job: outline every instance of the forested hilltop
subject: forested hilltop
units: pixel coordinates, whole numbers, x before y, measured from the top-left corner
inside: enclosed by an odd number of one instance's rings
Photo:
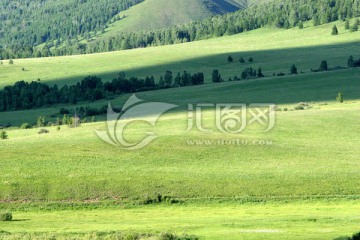
[[[276,1],[265,4],[257,5],[252,6],[246,9],[224,15],[219,15],[205,20],[192,22],[156,31],[148,31],[128,33],[123,33],[104,39],[85,42],[80,41],[76,38],[68,41],[60,45],[47,43],[40,47],[35,48],[31,45],[26,45],[24,40],[15,41],[20,44],[1,48],[0,56],[2,59],[28,57],[42,57],[103,52],[151,46],[165,45],[193,41],[226,35],[231,35],[259,28],[265,26],[270,26],[280,28],[289,28],[294,27],[305,21],[313,20],[314,25],[318,25],[338,20],[343,20],[359,16],[360,0],[287,0],[283,1]],[[129,6],[139,1],[135,0],[123,0],[124,6]],[[73,32],[82,34],[84,26]],[[111,17],[111,14],[106,17],[104,15],[104,22]],[[89,30],[98,30],[94,24]],[[47,36],[51,40],[54,34],[49,33]],[[24,37],[20,39],[26,39],[26,32],[23,31]],[[91,19],[97,20],[96,13]],[[38,39],[33,39],[33,43],[37,43]],[[108,0],[109,4],[116,1]],[[59,39],[60,35],[53,38],[54,39]],[[64,31],[64,37],[68,35]],[[102,12],[99,10],[99,16]]]
[[[97,33],[101,33],[112,18],[120,12],[145,0],[60,0],[2,0],[0,3],[0,45],[2,49],[2,58],[15,57],[28,57],[38,55],[33,46],[40,45],[40,44],[53,41],[56,48],[58,48],[61,42],[66,42],[78,37],[86,37],[90,32]],[[48,47],[53,47],[50,43]],[[68,42],[70,45],[75,43]]]

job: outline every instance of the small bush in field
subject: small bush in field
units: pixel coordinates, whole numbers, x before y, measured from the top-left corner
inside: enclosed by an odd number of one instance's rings
[[[11,221],[12,219],[12,213],[10,212],[3,212],[1,213],[0,214],[0,221]]]
[[[31,128],[29,124],[30,123],[23,123],[20,128],[23,129],[27,129]]]
[[[344,101],[344,94],[341,92],[339,92],[336,98],[336,101],[340,103],[343,103]]]
[[[42,134],[47,134],[50,132],[46,129],[42,129],[37,133]]]
[[[8,136],[6,132],[7,131],[1,131],[0,135],[0,139],[3,139],[4,140],[8,138]]]

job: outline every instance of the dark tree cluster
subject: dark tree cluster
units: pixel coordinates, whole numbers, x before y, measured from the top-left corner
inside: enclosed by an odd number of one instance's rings
[[[16,82],[13,86],[6,86],[0,93],[0,111],[11,111],[29,109],[58,104],[75,104],[80,101],[91,101],[91,102],[124,93],[128,93],[165,88],[204,84],[204,73],[189,74],[185,70],[182,74],[178,73],[173,79],[172,72],[168,71],[161,78],[159,82],[155,83],[154,77],[148,77],[141,79],[134,77],[126,78],[125,73],[121,72],[118,77],[109,82],[103,83],[101,79],[95,76],[90,76],[86,78],[74,85],[65,85],[60,88],[56,85],[52,86],[39,82],[34,81],[30,83],[23,81]],[[64,108],[62,114],[68,114]]]
[[[279,28],[289,28],[298,26],[306,21],[313,20],[314,25],[323,24],[338,20],[345,20],[359,16],[360,0],[285,0],[283,1],[274,1],[264,4],[254,5],[246,9],[224,15],[219,15],[203,20],[154,31],[148,31],[123,33],[107,38],[103,38],[85,43],[79,41],[78,36],[82,34],[85,39],[88,31],[100,31],[113,15],[108,13],[108,7],[103,21],[98,22],[103,16],[98,16],[97,10],[90,20],[86,14],[82,13],[81,8],[73,8],[80,13],[66,18],[72,21],[71,26],[75,22],[76,29],[63,34],[59,33],[53,33],[53,26],[59,26],[55,29],[62,29],[61,26],[69,24],[67,20],[61,23],[62,19],[56,22],[44,20],[47,14],[38,14],[44,17],[38,29],[44,29],[45,33],[37,34],[37,30],[27,31],[19,31],[25,36],[6,37],[5,29],[10,29],[5,23],[9,14],[5,14],[5,19],[0,19],[0,28],[5,30],[0,36],[5,38],[0,55],[3,59],[7,58],[26,57],[33,56],[38,57],[93,53],[161,45],[166,45],[200,40],[209,38],[235,34],[267,26],[273,26]],[[112,13],[116,12],[141,0],[127,0],[120,1],[108,0],[111,7],[115,2],[128,4],[124,7],[118,6]],[[29,7],[33,1],[38,4],[49,2],[44,0],[32,1],[27,0]],[[46,42],[40,50],[32,46]],[[6,4],[1,4],[9,9],[9,5],[14,1],[6,0]],[[55,39],[62,39],[62,41],[53,44]],[[101,15],[104,8],[99,7],[99,11]],[[77,0],[86,2],[81,5],[87,6],[86,0]],[[357,29],[358,24],[356,23],[353,30]],[[20,37],[28,40],[19,41]],[[10,42],[16,42],[16,45],[11,45]],[[25,22],[25,26],[30,23]],[[86,27],[89,23],[91,27]]]
[[[360,67],[360,59],[356,60],[354,60],[353,56],[350,56],[348,59],[348,60],[347,64],[349,68],[358,67]]]
[[[246,79],[251,79],[260,78],[264,77],[264,73],[263,75],[261,67],[257,70],[252,68],[253,67],[248,67],[244,69],[241,74],[241,79],[245,80]]]

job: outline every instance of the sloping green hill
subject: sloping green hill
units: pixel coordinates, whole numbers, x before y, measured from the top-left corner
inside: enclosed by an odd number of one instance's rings
[[[250,66],[257,68],[261,66],[265,75],[270,76],[274,73],[282,72],[287,73],[290,65],[294,62],[301,71],[309,72],[311,68],[317,68],[322,60],[327,60],[330,66],[344,66],[349,56],[360,57],[354,51],[359,44],[360,31],[352,33],[344,28],[345,23],[340,21],[315,27],[311,26],[311,22],[304,24],[306,28],[302,29],[295,28],[286,30],[280,29],[264,28],[236,35],[188,43],[173,45],[95,54],[69,56],[31,59],[15,59],[12,65],[6,59],[0,67],[0,88],[11,85],[20,80],[31,81],[39,79],[51,85],[56,83],[60,86],[67,84],[73,84],[90,75],[97,75],[105,81],[109,81],[118,76],[119,71],[125,71],[128,76],[143,77],[152,75],[158,80],[168,69],[176,73],[186,70],[192,73],[203,71],[208,82],[211,77],[211,73],[214,68],[218,68],[224,79],[240,74],[244,68]],[[247,60],[250,56],[254,58],[254,63],[240,64],[238,60],[241,56]],[[339,30],[339,36],[331,36],[331,29],[335,23]],[[227,58],[230,53],[234,57],[234,63],[228,63]]]
[[[217,14],[222,14],[235,11],[240,9],[246,5],[246,1],[242,0],[163,0],[145,0],[145,1],[119,14],[121,20],[115,22],[111,27],[107,29],[108,33],[112,35],[112,34],[123,31],[128,31],[151,30],[184,23],[191,21],[198,20]]]

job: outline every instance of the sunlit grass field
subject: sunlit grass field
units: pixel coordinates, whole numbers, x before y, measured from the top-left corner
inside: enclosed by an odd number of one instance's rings
[[[109,145],[101,141],[94,133],[94,129],[105,129],[105,122],[84,124],[76,129],[62,126],[60,132],[54,127],[48,128],[50,134],[38,135],[38,129],[8,131],[9,139],[1,142],[0,149],[2,154],[0,183],[0,196],[3,201],[16,201],[10,204],[2,203],[0,207],[14,209],[15,219],[24,220],[1,224],[0,229],[13,233],[34,232],[65,234],[90,234],[95,231],[110,231],[151,233],[168,232],[194,234],[206,239],[330,239],[355,232],[360,220],[358,203],[360,187],[358,152],[360,108],[356,98],[359,88],[356,81],[349,78],[343,82],[339,79],[329,80],[329,85],[344,91],[349,98],[343,105],[330,99],[339,90],[331,90],[323,80],[323,91],[317,92],[318,101],[309,101],[314,92],[306,87],[306,79],[299,77],[256,81],[245,83],[225,83],[178,89],[179,95],[174,95],[175,89],[143,93],[137,96],[148,101],[166,101],[180,104],[179,108],[163,116],[154,129],[143,123],[135,123],[124,133],[132,139],[141,139],[147,131],[153,131],[160,137],[144,149],[133,152]],[[195,129],[186,133],[187,119],[186,104],[204,102],[259,102],[262,89],[267,89],[267,84],[277,87],[276,83],[283,86],[277,90],[285,94],[272,99],[278,104],[276,127],[267,134],[257,127],[250,127],[239,135],[224,134],[217,131],[214,124],[214,111],[209,110],[204,112],[204,126],[215,130],[210,134],[202,133]],[[171,205],[165,204],[141,207],[136,205],[149,197],[154,198],[158,194],[167,195],[180,199],[180,203]],[[195,142],[226,140],[232,142],[239,139],[250,144],[230,145],[189,144],[189,140]],[[285,100],[295,95],[294,101],[301,99],[308,101],[312,108],[304,111],[292,111],[296,103]],[[88,202],[94,204],[89,208],[80,204],[80,210],[71,210],[71,205],[60,206],[62,202]],[[269,145],[253,144],[254,140],[267,141]],[[208,89],[207,96],[196,95],[196,91],[201,92]],[[229,97],[239,90],[239,97]],[[41,219],[47,219],[45,225],[41,223]],[[259,95],[252,94],[255,88]],[[22,235],[10,235],[15,238]]]
[[[27,238],[48,239],[52,237],[93,239],[101,232],[149,233],[158,234],[164,232],[193,234],[203,239],[330,239],[360,231],[360,179],[359,175],[360,89],[359,69],[348,69],[310,74],[310,68],[317,68],[322,60],[327,60],[330,66],[345,66],[349,55],[355,55],[360,42],[354,42],[359,33],[344,32],[339,22],[340,36],[330,36],[331,24],[313,28],[284,30],[264,29],[239,35],[180,45],[92,55],[41,59],[15,60],[11,67],[6,61],[0,66],[1,86],[14,82],[18,77],[27,80],[39,77],[44,81],[61,84],[75,82],[84,75],[95,74],[110,78],[123,69],[130,75],[142,76],[148,73],[158,76],[166,70],[205,71],[208,83],[201,86],[176,88],[137,93],[138,97],[147,102],[162,102],[175,104],[179,106],[163,115],[153,128],[143,122],[133,122],[124,132],[129,141],[142,139],[148,132],[154,132],[159,137],[146,147],[136,151],[130,151],[107,144],[96,136],[95,130],[106,129],[105,116],[96,116],[97,122],[83,124],[78,128],[60,127],[47,127],[50,133],[40,135],[38,128],[24,130],[16,128],[25,122],[33,124],[41,114],[54,123],[61,106],[25,111],[0,113],[0,124],[11,123],[13,128],[6,130],[10,139],[0,140],[0,210],[10,209],[14,216],[14,222],[0,222],[0,239],[14,239]],[[268,132],[256,125],[249,126],[240,135],[222,133],[216,129],[214,109],[205,109],[202,124],[214,131],[205,134],[195,128],[188,132],[188,103],[273,103],[277,105],[275,128]],[[262,79],[212,84],[208,78],[213,68],[218,68],[224,77],[239,75],[245,66],[262,66],[267,77]],[[273,72],[287,72],[293,62],[305,73],[294,76],[272,77]],[[227,63],[227,57],[231,51],[234,58],[251,56],[256,60],[254,64]],[[142,205],[146,200],[156,198],[158,194],[176,199],[178,203],[161,203]],[[121,107],[130,95],[122,95],[110,102]],[[109,102],[104,100],[92,103],[81,103],[77,106],[103,106]],[[301,101],[310,105],[308,110],[293,110]],[[344,92],[345,103],[338,103],[334,99],[339,92]],[[244,144],[218,144],[240,140]],[[64,106],[72,110],[76,106]]]
[[[160,137],[144,149],[137,151],[128,151],[104,143],[95,135],[94,129],[105,129],[105,122],[85,124],[75,129],[63,126],[60,131],[51,126],[49,134],[38,135],[39,129],[8,131],[9,139],[1,142],[2,168],[4,172],[0,177],[0,199],[5,200],[67,200],[106,199],[114,197],[138,199],[158,193],[183,198],[241,197],[280,198],[330,196],[358,196],[360,179],[357,171],[359,166],[357,149],[360,109],[357,100],[349,100],[343,104],[338,104],[332,101],[327,106],[322,102],[312,103],[313,108],[305,111],[278,111],[275,129],[266,133],[257,128],[246,129],[241,135],[226,134],[216,131],[214,110],[208,110],[204,117],[204,126],[215,130],[212,134],[207,134],[194,130],[187,132],[187,111],[181,110],[166,114],[158,123],[155,130]],[[223,140],[271,140],[272,144],[268,146],[256,145],[236,146],[197,146],[189,145],[188,140]],[[126,129],[125,134],[132,139],[142,139],[151,129],[148,124],[134,122]],[[188,103],[199,102],[197,98],[188,98],[181,101]],[[213,102],[221,101],[220,96],[214,95]],[[296,104],[286,104],[287,109],[292,109]],[[219,85],[218,94],[225,93]],[[245,85],[249,89],[257,83]],[[203,99],[207,104],[210,99]]]
[[[17,221],[1,226],[2,229],[16,234],[6,239],[18,239],[24,236],[29,236],[34,229],[43,234],[33,234],[32,236],[44,236],[48,239],[53,236],[64,237],[81,237],[85,235],[85,239],[93,239],[97,236],[95,232],[104,232],[110,235],[114,231],[125,233],[134,233],[138,232],[158,234],[165,232],[175,233],[179,235],[189,232],[204,239],[297,239],[301,240],[308,239],[333,239],[337,237],[346,235],[350,236],[359,225],[359,203],[343,201],[329,202],[308,202],[253,204],[197,204],[174,206],[165,206],[167,205],[129,208],[118,207],[110,209],[45,211],[29,211],[15,212]],[[28,234],[16,233],[20,229]],[[46,218],[46,224],[43,223]]]
[[[331,30],[333,23],[315,27],[310,27],[311,23],[307,23],[304,29],[292,29],[286,30],[265,28],[236,35],[190,43],[168,46],[154,47],[116,52],[64,57],[15,60],[13,65],[9,65],[7,60],[0,67],[0,88],[20,80],[33,81],[39,80],[53,84],[74,84],[89,75],[96,75],[101,77],[105,80],[112,80],[121,71],[125,71],[128,76],[142,77],[154,75],[157,79],[167,71],[178,72],[187,71],[193,73],[201,71],[205,73],[206,81],[211,81],[211,73],[215,67],[219,70],[225,80],[235,75],[239,76],[245,67],[251,67],[256,68],[261,67],[266,76],[271,76],[275,73],[283,72],[288,73],[291,64],[295,63],[300,71],[309,72],[311,68],[318,69],[322,60],[328,60],[329,67],[346,66],[347,60],[350,55],[354,55],[355,59],[359,58],[358,53],[360,32],[351,33],[344,30],[344,22],[337,22],[340,35],[336,36],[331,36]],[[254,60],[254,64],[240,64],[238,61],[242,56],[246,61],[251,56]],[[230,64],[226,61],[230,53],[234,57],[234,62]]]

